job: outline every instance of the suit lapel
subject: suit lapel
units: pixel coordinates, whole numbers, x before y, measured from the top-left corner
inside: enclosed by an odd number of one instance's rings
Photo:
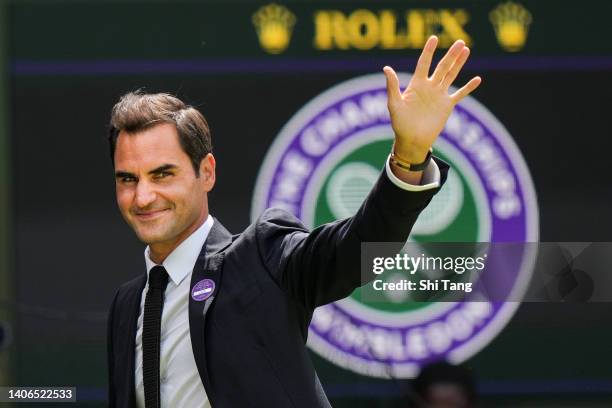
[[[213,226],[199,256],[194,268],[190,285],[189,302],[189,321],[192,346],[197,367],[208,397],[211,399],[211,390],[206,362],[205,333],[205,327],[206,315],[210,309],[220,289],[224,253],[221,251],[231,244],[231,235],[216,218]],[[201,295],[199,289],[204,282],[209,289],[211,280],[214,284],[213,289],[205,299],[199,300],[205,295]],[[194,286],[199,285],[194,292]]]
[[[128,365],[127,369],[128,393],[126,400],[129,401],[129,406],[136,407],[135,392],[135,338],[137,330],[137,322],[140,311],[140,304],[142,292],[146,284],[147,279],[147,275],[143,274],[127,294],[126,305],[128,313],[120,314],[119,332],[124,333],[132,333],[133,335],[127,337],[127,341],[120,344],[126,347],[123,351],[119,351],[120,355],[125,356]]]

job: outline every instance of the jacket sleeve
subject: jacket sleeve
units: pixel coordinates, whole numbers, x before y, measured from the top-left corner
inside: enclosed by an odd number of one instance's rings
[[[362,242],[405,242],[419,214],[429,203],[441,187],[417,192],[404,190],[394,185],[383,171],[375,185],[355,215],[349,218],[322,225],[309,232],[297,218],[285,211],[278,209],[268,209],[261,215],[256,224],[257,243],[261,258],[268,271],[283,290],[309,310],[346,297],[355,289],[361,285],[360,260]],[[449,166],[444,162],[434,157],[440,170],[440,187],[445,182]]]

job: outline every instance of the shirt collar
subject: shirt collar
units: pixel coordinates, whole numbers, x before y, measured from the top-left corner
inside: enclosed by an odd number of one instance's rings
[[[200,253],[214,222],[212,217],[209,214],[206,221],[195,231],[169,254],[162,264],[166,270],[173,282],[178,286],[185,277],[190,274]],[[147,276],[152,268],[157,265],[150,259],[150,249],[148,245],[145,250],[145,260]]]

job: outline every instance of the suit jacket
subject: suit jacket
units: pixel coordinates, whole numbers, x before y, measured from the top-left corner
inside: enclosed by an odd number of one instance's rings
[[[306,342],[310,320],[316,307],[344,298],[361,285],[360,260],[361,242],[404,242],[419,214],[439,189],[416,192],[405,191],[393,185],[384,172],[354,217],[323,225],[309,232],[298,219],[283,210],[268,209],[240,235],[232,235],[216,220],[192,272],[191,287],[204,278],[215,280],[214,295],[201,303],[189,297],[189,321],[192,345],[197,368],[209,400],[213,408],[272,407],[330,407],[307,351]],[[146,273],[120,286],[110,309],[108,332],[109,398],[112,407],[135,407],[134,365],[136,324],[140,309],[140,298],[147,279]],[[441,172],[441,184],[445,181],[448,167],[445,163],[436,159]]]

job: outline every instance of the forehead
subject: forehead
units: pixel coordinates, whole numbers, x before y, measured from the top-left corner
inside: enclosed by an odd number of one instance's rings
[[[128,133],[124,131],[120,132],[117,140],[115,152],[115,165],[116,169],[126,170],[138,167],[155,167],[160,164],[174,164],[178,166],[182,164],[189,165],[189,158],[180,145],[178,133],[174,124],[166,123],[162,123],[137,133]]]

